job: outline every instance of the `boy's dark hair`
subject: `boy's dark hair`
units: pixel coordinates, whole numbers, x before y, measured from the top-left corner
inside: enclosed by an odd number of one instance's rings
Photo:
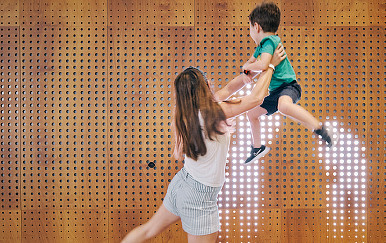
[[[261,4],[256,6],[249,16],[249,20],[252,25],[256,23],[258,23],[262,28],[264,32],[273,32],[273,33],[277,31],[280,24],[280,10],[276,4],[272,2],[264,2]]]

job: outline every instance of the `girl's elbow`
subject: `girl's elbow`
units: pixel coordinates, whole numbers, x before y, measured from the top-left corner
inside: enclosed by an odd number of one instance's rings
[[[259,95],[257,97],[256,95],[252,101],[253,105],[254,106],[258,106],[262,104],[264,100],[264,97],[266,96]]]
[[[260,106],[263,102],[264,101],[264,97],[262,97],[258,99],[256,103],[256,106]]]
[[[269,95],[269,93],[267,89],[266,91],[267,92],[261,93],[255,96],[255,100],[253,101],[257,104],[255,105],[261,105],[263,102],[265,97]]]

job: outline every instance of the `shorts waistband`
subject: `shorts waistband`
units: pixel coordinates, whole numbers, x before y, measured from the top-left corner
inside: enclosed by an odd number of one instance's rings
[[[275,89],[271,91],[270,90],[270,94],[275,94],[273,93],[281,92],[285,87],[295,84],[297,84],[297,81],[295,80],[293,81],[288,83],[286,82],[281,84],[280,86]]]
[[[200,191],[210,192],[217,191],[221,190],[221,187],[213,187],[205,185],[200,182],[196,180],[188,173],[184,167],[180,170],[180,177],[188,184],[194,188]]]

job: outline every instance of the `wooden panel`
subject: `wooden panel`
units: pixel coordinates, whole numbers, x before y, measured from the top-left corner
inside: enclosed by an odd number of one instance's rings
[[[385,6],[384,2],[377,0],[369,0],[368,2],[367,0],[368,6],[368,11],[369,21],[368,25],[375,26],[383,26],[383,28],[385,24],[384,21],[385,14],[384,13]]]
[[[194,17],[194,0],[189,0],[183,1],[171,0],[153,1],[149,0],[139,1],[109,0],[109,24],[115,26],[129,25],[138,27],[143,25],[152,26],[192,26]]]
[[[0,4],[0,136],[1,140],[0,173],[0,242],[118,242],[128,231],[149,219],[161,204],[170,180],[183,165],[172,157],[171,122],[173,105],[173,80],[180,71],[189,66],[197,66],[206,73],[215,91],[241,72],[241,67],[254,51],[255,45],[249,35],[248,15],[257,2],[220,0],[209,2],[200,0],[124,1],[93,0],[87,1],[68,0],[18,1],[3,0]],[[300,104],[320,120],[332,124],[340,133],[340,145],[330,151],[310,130],[279,114],[263,119],[263,143],[272,147],[271,152],[257,162],[247,166],[243,164],[251,143],[251,132],[245,114],[237,118],[227,165],[227,180],[219,196],[221,221],[220,242],[383,242],[386,235],[384,228],[385,182],[384,150],[385,78],[384,54],[385,50],[385,4],[379,0],[361,1],[289,1],[276,1],[282,12],[281,26],[278,31],[303,90]],[[188,242],[180,222],[150,242]],[[248,85],[235,96],[246,95],[253,86]]]
[[[148,221],[155,212],[158,207],[154,207],[150,209],[121,210],[123,209],[111,210],[110,213],[110,220],[109,231],[110,233],[109,242],[120,242],[123,237],[135,227]],[[148,242],[155,243],[159,242],[172,243],[187,242],[187,234],[183,231],[181,226],[181,222],[176,222],[178,223],[172,225],[166,230],[162,233],[153,239]]]
[[[0,29],[1,44],[0,49],[0,146],[0,233],[0,242],[20,242],[21,238],[21,226],[20,209],[21,201],[20,188],[21,184],[20,177],[20,117],[20,64],[19,27],[1,26]]]
[[[327,242],[328,240],[325,234],[327,230],[326,217],[326,213],[325,209],[320,210],[314,209],[298,209],[294,210],[285,210],[281,213],[283,214],[282,221],[282,235],[281,242]]]
[[[220,211],[220,217],[221,229],[219,235],[218,241],[222,243],[227,242],[261,242],[265,241],[272,242],[280,242],[282,228],[281,223],[281,209],[258,209],[252,210],[243,208],[245,209],[225,209]]]
[[[195,8],[197,14],[194,16],[197,16],[195,20],[197,26],[210,26],[214,27],[221,26],[249,26],[249,21],[248,17],[250,13],[259,1],[258,2],[254,2],[243,0],[239,0],[235,1],[231,0],[217,0],[213,1],[196,1]]]
[[[310,0],[303,1],[280,1],[280,5],[278,5],[281,11],[281,26],[312,26],[316,24],[322,24],[320,14],[325,13],[323,12],[319,13],[318,8],[322,3],[314,2]]]
[[[22,241],[25,242],[108,242],[108,215],[107,211],[101,210],[95,210],[86,209],[82,210],[24,210],[22,217],[23,224],[22,227]]]
[[[253,53],[254,49],[253,42],[249,37],[249,29],[245,27],[200,27],[195,30],[196,47],[194,52],[196,65],[204,72],[211,81],[211,83],[214,87],[214,90],[223,87],[232,79],[241,73],[242,66],[245,62]]]
[[[20,66],[19,57],[20,53],[19,46],[19,28],[15,27],[0,27],[1,36],[0,59],[0,143],[1,147],[0,164],[0,175],[1,189],[0,210],[11,210],[20,209],[20,147]]]
[[[281,195],[283,202],[282,206],[285,208],[311,208],[315,209],[320,208],[325,208],[326,204],[326,189],[325,185],[328,181],[325,168],[321,165],[319,161],[311,160],[303,160],[299,159],[284,161],[282,165],[282,186]],[[308,158],[308,154],[304,155],[298,156],[300,157],[304,156]]]
[[[385,27],[372,27],[366,29],[366,37],[368,38],[366,47],[368,51],[368,72],[366,76],[369,97],[366,97],[367,104],[368,124],[368,128],[366,136],[367,139],[366,158],[368,158],[368,166],[367,170],[368,178],[367,202],[368,206],[367,212],[368,234],[368,242],[383,242],[386,236],[385,225],[385,215],[384,204],[385,206],[384,189],[386,187],[385,178],[386,172],[384,151],[385,147],[384,130],[385,132],[385,116],[384,99],[386,90],[385,77],[385,67],[383,64],[382,57],[385,47],[384,43],[385,31]]]
[[[384,19],[384,13],[382,14],[382,9],[384,10],[384,4],[380,1],[376,0],[366,1],[316,1],[306,0],[304,1],[280,1],[279,7],[280,7],[282,14],[282,25],[291,26],[368,26],[377,26],[382,25],[382,16]]]
[[[20,210],[0,210],[0,232],[1,230],[0,238],[0,242],[21,242],[21,231],[22,227],[21,223],[22,221],[21,219]]]
[[[354,138],[360,138],[363,142],[364,138],[363,134],[366,130],[365,125],[366,118],[365,101],[367,95],[366,80],[367,62],[366,47],[366,37],[363,33],[367,30],[362,27],[341,27],[335,28],[327,28],[325,36],[329,40],[325,42],[327,50],[334,51],[327,57],[326,61],[332,64],[327,67],[332,70],[325,74],[327,79],[326,86],[330,92],[336,96],[332,104],[332,112],[336,114],[338,119],[343,120],[347,119],[349,127],[348,131],[355,133]]]
[[[20,74],[20,62],[19,27],[0,26],[0,125],[0,219],[0,242],[20,242],[21,232],[21,220],[20,216],[21,202],[20,188],[21,184],[20,177],[20,162],[21,158],[20,141]]]
[[[303,107],[319,120],[324,121],[326,120],[326,113],[325,108],[328,104],[328,100],[323,98],[323,93],[325,93],[326,76],[325,57],[323,45],[326,38],[320,33],[321,29],[305,27],[281,27],[279,30],[279,34],[286,49],[287,55],[295,71],[299,83],[302,89],[302,96],[299,104]],[[307,131],[303,136],[312,136]],[[316,140],[311,140],[312,144]],[[303,147],[307,148],[308,146]]]
[[[0,3],[0,26],[19,26],[19,0],[2,0]]]
[[[385,223],[384,211],[384,207],[380,207],[376,208],[369,208],[367,213],[368,225],[368,238],[367,236],[368,242],[384,242],[384,240],[386,236],[386,230],[384,226],[386,222]]]
[[[170,128],[174,103],[172,98],[173,78],[176,73],[193,64],[192,50],[193,38],[193,29],[184,27],[136,28],[110,28],[109,35],[111,39],[110,51],[111,55],[109,88],[110,152],[110,208],[124,208],[147,209],[160,206],[165,195],[167,186],[174,175],[182,166],[172,156],[171,132]],[[155,168],[148,167],[148,163],[155,163]]]
[[[58,26],[56,25],[65,26],[84,26],[107,25],[107,0],[80,1],[74,0],[59,1],[55,0],[20,0],[20,21],[23,26],[43,26],[47,25]]]
[[[22,181],[23,209],[76,208],[102,208],[107,206],[107,192],[106,137],[107,133],[106,99],[105,47],[106,29],[92,28],[55,28],[47,27],[29,28],[22,28],[22,82],[22,148],[23,152]],[[58,40],[54,39],[55,35],[61,38]],[[84,45],[92,42],[92,46]],[[39,40],[44,37],[44,41]]]

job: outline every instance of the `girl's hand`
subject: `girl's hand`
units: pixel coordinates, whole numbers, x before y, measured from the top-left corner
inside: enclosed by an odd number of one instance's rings
[[[286,53],[285,53],[283,45],[280,42],[279,45],[277,47],[271,60],[271,64],[273,64],[275,66],[279,65],[281,61],[285,59],[286,57]]]

